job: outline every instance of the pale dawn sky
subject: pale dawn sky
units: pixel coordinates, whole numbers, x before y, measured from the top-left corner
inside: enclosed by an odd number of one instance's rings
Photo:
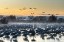
[[[0,14],[3,15],[30,15],[30,13],[34,12],[35,14],[33,15],[38,15],[43,13],[41,12],[45,12],[45,14],[50,14],[48,13],[53,14],[57,14],[57,13],[61,15],[63,15],[64,13],[64,0],[0,0]],[[28,9],[31,8],[38,8],[34,10],[35,9]],[[22,8],[27,8],[25,10]],[[20,10],[19,11],[19,9],[20,9]]]

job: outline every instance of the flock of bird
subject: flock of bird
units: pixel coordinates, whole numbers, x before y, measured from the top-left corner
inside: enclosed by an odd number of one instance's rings
[[[28,34],[31,38],[32,37],[34,38],[30,41],[36,41],[35,38],[36,35],[41,35],[39,36],[43,39],[46,39],[43,37],[47,37],[47,39],[55,39],[56,36],[59,35],[59,38],[61,38],[61,36],[64,36],[64,26],[63,25],[59,26],[60,25],[53,25],[55,26],[49,25],[51,26],[46,25],[43,27],[39,27],[36,25],[27,24],[21,25],[22,24],[18,25],[6,25],[0,26],[0,38],[3,39],[1,38],[6,38],[10,39],[10,42],[12,42],[12,38],[16,38],[22,35],[23,36],[25,37],[24,40],[29,42],[28,37],[27,38]],[[14,39],[13,41],[15,42],[19,42],[18,41]],[[1,41],[0,39],[0,42],[4,42],[5,41]],[[59,40],[57,37],[56,39]],[[49,36],[49,37],[48,38],[48,36]]]
[[[38,8],[30,8],[22,7],[24,8],[20,9],[19,10],[23,11],[21,10],[31,9],[32,11],[32,9],[36,10]],[[4,9],[8,9],[10,8],[6,8]]]

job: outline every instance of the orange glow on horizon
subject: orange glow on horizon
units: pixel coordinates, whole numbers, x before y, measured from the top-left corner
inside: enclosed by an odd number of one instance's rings
[[[54,14],[54,15],[58,13],[54,12],[56,13],[52,12],[51,13],[47,11],[47,13],[45,12],[46,13],[42,13],[42,10],[31,10],[29,9],[25,10],[13,9],[9,9],[1,8],[0,11],[0,15],[10,15],[23,16],[31,16],[31,13],[34,13],[33,16],[44,16],[42,14]],[[58,12],[59,16],[64,16],[64,12]],[[47,16],[48,15],[46,15],[46,16]]]

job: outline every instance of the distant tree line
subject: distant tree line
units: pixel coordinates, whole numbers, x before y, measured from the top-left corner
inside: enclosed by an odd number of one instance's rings
[[[0,15],[0,23],[5,24],[6,24],[10,21],[12,21],[16,20],[16,16],[12,15],[8,16],[5,17]]]
[[[29,21],[36,22],[58,22],[59,23],[64,22],[64,18],[57,18],[57,16],[53,15],[49,16],[26,16],[30,19],[28,20],[23,20],[26,21],[31,22]],[[17,20],[15,15],[5,16],[7,17],[5,17],[1,15],[0,16],[0,23],[5,24],[7,24],[10,20],[12,22],[18,20],[19,22],[18,18]],[[22,18],[21,17],[21,19],[22,19]],[[22,20],[21,21],[22,23]]]
[[[6,18],[10,21],[15,21],[16,20],[16,16],[15,15],[11,15]]]
[[[37,22],[35,21],[42,22],[56,22],[61,23],[59,22],[64,22],[64,18],[59,18],[58,20],[57,16],[56,16],[52,14],[51,16],[37,16],[32,18],[32,21]],[[29,18],[30,18],[30,17],[29,16]]]

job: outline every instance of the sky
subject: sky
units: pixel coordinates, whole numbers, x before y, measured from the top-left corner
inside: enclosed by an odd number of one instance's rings
[[[34,13],[34,16],[38,15],[36,16],[40,15],[45,14],[55,14],[64,15],[64,0],[0,0],[0,15],[20,15],[18,16],[23,15],[24,16],[31,15],[31,13]],[[33,9],[34,8],[38,8],[37,9]],[[28,9],[31,8],[32,8],[32,9]],[[25,9],[24,10],[24,8],[25,8]],[[20,9],[20,10],[19,11],[19,9]],[[46,13],[43,13],[44,12]]]

